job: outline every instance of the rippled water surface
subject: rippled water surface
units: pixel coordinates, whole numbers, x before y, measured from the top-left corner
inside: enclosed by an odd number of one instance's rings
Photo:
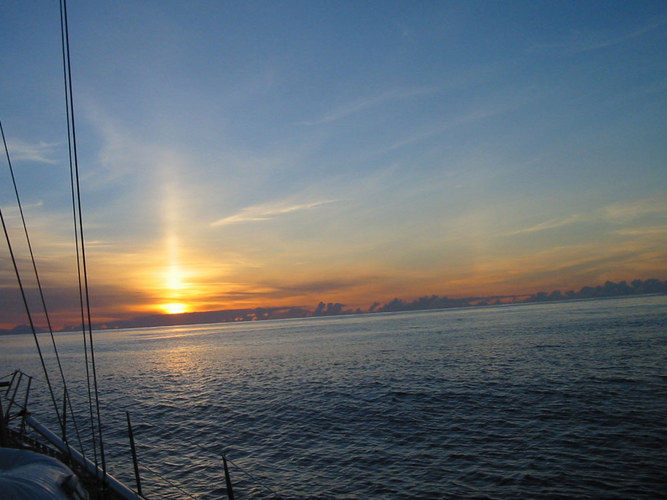
[[[287,498],[665,498],[667,485],[667,296],[406,313],[101,332],[94,337],[109,467],[115,475],[133,485],[126,433],[125,410],[131,411],[142,469],[145,494],[154,498],[220,498],[225,491],[220,454],[225,451],[234,464],[231,468],[237,498],[273,498],[273,492]],[[7,372],[18,366],[42,378],[30,336],[1,336],[0,362]],[[85,407],[80,334],[57,335],[70,389]],[[32,410],[43,420],[49,420],[36,393]]]

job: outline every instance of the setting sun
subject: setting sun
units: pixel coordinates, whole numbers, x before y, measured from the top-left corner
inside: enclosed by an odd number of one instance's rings
[[[164,304],[160,306],[167,314],[179,314],[183,313],[188,312],[188,308],[186,304],[180,303],[167,303],[169,304]]]

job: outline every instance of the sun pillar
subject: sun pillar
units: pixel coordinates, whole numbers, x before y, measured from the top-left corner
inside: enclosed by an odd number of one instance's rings
[[[169,314],[177,314],[187,312],[187,305],[182,300],[185,286],[184,281],[184,275],[179,258],[179,246],[177,237],[173,234],[167,236],[167,248],[168,262],[165,279],[166,287],[166,298],[169,301],[161,306],[164,311]]]
[[[164,176],[162,213],[165,230],[164,265],[162,277],[162,295],[160,309],[167,314],[179,314],[189,311],[186,294],[188,286],[186,279],[186,274],[181,261],[181,248],[178,228],[181,214],[179,185],[177,178],[178,166],[173,158],[164,158],[161,171]]]

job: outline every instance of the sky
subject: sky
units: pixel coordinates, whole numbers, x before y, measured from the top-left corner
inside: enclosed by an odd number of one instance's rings
[[[410,1],[71,1],[68,5],[74,100],[93,317],[102,321],[155,313],[280,306],[315,307],[320,300],[366,309],[373,303],[431,295],[462,297],[530,293],[639,278],[667,279],[667,3],[660,1]],[[50,313],[57,326],[76,323],[78,305],[70,203],[67,137],[57,1],[0,1],[0,115]],[[33,289],[4,153],[0,171],[0,203],[28,289]],[[0,284],[0,328],[25,323],[7,248],[3,243]]]

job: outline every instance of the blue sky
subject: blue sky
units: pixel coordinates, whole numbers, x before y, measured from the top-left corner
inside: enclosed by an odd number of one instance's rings
[[[667,276],[667,57],[667,5],[663,2],[274,2],[72,1],[69,5],[74,95],[95,308],[101,317],[122,317],[150,311],[213,309],[278,305],[315,305],[320,299],[365,308],[374,302],[430,294],[461,296],[573,288],[613,280]],[[56,1],[0,3],[0,112],[31,229],[58,304],[72,286],[65,282],[73,264],[66,250],[71,232],[58,9]],[[11,196],[4,171],[0,201],[12,224]]]

